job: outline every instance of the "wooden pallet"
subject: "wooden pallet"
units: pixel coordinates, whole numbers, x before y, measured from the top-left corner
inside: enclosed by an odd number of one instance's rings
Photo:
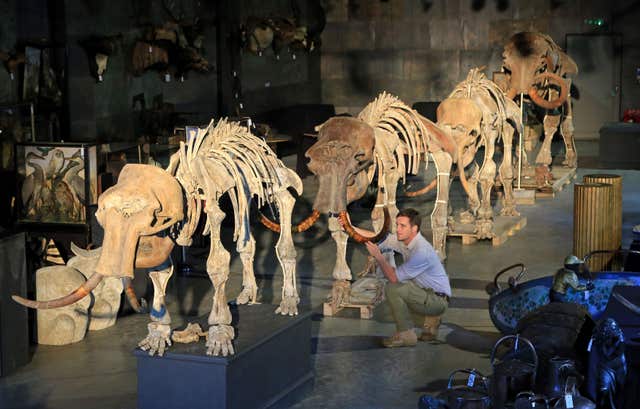
[[[334,316],[340,311],[344,309],[354,308],[359,309],[360,319],[373,319],[373,312],[375,308],[381,301],[374,304],[358,304],[344,303],[338,307],[334,309],[334,308],[331,302],[325,302],[323,305],[323,316]]]
[[[325,302],[323,304],[323,316],[333,316],[343,309],[359,309],[360,319],[369,319],[373,318],[373,311],[384,299],[384,282],[381,280],[375,290],[369,291],[370,295],[367,295],[365,299],[358,302],[344,302],[335,308],[330,298]],[[361,289],[373,280],[378,280],[365,277],[357,280],[352,284],[351,289],[352,293]]]
[[[493,246],[498,246],[505,242],[508,238],[526,226],[527,222],[527,218],[523,216],[509,217],[511,216],[496,216],[494,219],[494,223],[493,228],[494,234],[491,240]],[[475,232],[475,226],[471,224],[455,223],[447,236],[452,237],[461,237],[463,245],[469,245],[475,243],[478,239]]]
[[[546,186],[541,188],[537,187],[533,180],[523,180],[521,186],[524,189],[535,190],[535,198],[553,198],[557,192],[563,191],[564,187],[571,183],[572,180],[576,178],[576,168],[568,168],[560,166],[555,166],[550,170],[554,177],[554,178],[550,186]]]

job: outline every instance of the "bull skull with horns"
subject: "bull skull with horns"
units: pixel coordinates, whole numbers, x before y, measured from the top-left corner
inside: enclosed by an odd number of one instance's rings
[[[330,298],[335,307],[349,299],[351,272],[346,260],[346,243],[349,236],[358,242],[377,241],[384,237],[389,229],[396,230],[392,222],[399,211],[396,205],[396,191],[399,180],[404,179],[406,173],[417,174],[421,162],[431,154],[438,170],[437,183],[432,183],[430,187],[438,186],[438,194],[435,208],[431,216],[434,246],[442,258],[445,258],[446,219],[448,196],[449,171],[455,151],[449,137],[443,133],[433,124],[392,95],[383,92],[360,113],[357,118],[334,117],[316,128],[319,132],[317,141],[305,154],[310,160],[308,167],[318,178],[319,188],[314,203],[315,212],[329,214],[329,228],[337,247],[337,255],[333,273],[334,283]],[[360,236],[350,224],[347,215],[347,205],[363,196],[378,172],[377,200],[371,215],[373,227],[378,233],[373,237]],[[343,230],[338,219],[342,219]]]
[[[83,285],[67,296],[51,301],[33,301],[14,296],[15,301],[32,308],[54,308],[74,303],[88,294],[106,276],[133,278],[133,267],[147,268],[156,267],[166,260],[174,246],[173,235],[178,232],[176,241],[183,245],[189,245],[198,223],[204,200],[207,219],[206,233],[211,234],[211,247],[206,268],[214,287],[213,307],[209,316],[207,354],[226,355],[234,353],[232,342],[235,336],[225,294],[225,284],[228,278],[230,255],[220,241],[221,224],[225,215],[217,203],[221,196],[228,194],[233,205],[235,224],[234,238],[243,266],[243,289],[236,301],[241,304],[257,302],[257,286],[252,266],[256,242],[248,229],[250,203],[253,198],[261,205],[267,202],[277,204],[283,228],[275,250],[284,274],[281,304],[275,312],[285,315],[297,315],[298,297],[295,280],[296,254],[291,236],[291,215],[295,199],[287,189],[291,187],[301,194],[303,184],[294,172],[286,168],[264,141],[252,135],[247,128],[237,123],[220,120],[216,126],[213,121],[186,145],[182,143],[179,152],[173,155],[167,171],[148,165],[129,164],[124,167],[116,184],[100,196],[96,216],[105,231],[104,244],[95,271]],[[148,326],[149,334],[139,344],[144,350],[162,355],[167,345],[171,345],[171,320],[164,303],[165,288],[172,272],[171,268],[149,273],[154,286],[154,297],[150,312],[151,322]]]
[[[565,143],[565,155],[564,166],[575,167],[577,163],[577,157],[573,135],[572,111],[570,95],[571,80],[568,76],[578,73],[577,64],[547,35],[537,32],[520,32],[511,37],[504,47],[502,71],[507,75],[504,85],[508,98],[512,99],[523,95],[536,106],[543,109],[544,140],[536,158],[536,164],[547,167],[552,163],[550,147],[554,133],[559,127]]]

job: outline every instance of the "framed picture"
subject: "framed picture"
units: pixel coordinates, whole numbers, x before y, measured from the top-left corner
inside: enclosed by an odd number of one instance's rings
[[[95,145],[67,143],[16,143],[16,172],[18,176],[17,199],[18,223],[86,224],[88,219],[88,206],[97,203],[97,151]]]

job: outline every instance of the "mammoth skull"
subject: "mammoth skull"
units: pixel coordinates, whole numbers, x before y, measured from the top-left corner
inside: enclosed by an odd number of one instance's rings
[[[373,128],[359,119],[344,117],[334,117],[325,122],[320,128],[317,142],[305,154],[310,160],[308,166],[309,170],[317,176],[320,185],[313,207],[322,213],[332,212],[336,214],[346,209],[347,204],[363,195],[368,185],[368,181],[365,170],[373,164],[375,139]]]
[[[543,34],[534,32],[522,32],[514,35],[504,47],[503,58],[503,71],[507,76],[507,87],[505,91],[510,99],[521,93],[529,96],[535,104],[547,109],[557,108],[565,102],[568,95],[568,86],[562,75],[578,71],[574,61],[556,45],[551,38]],[[548,91],[551,86],[558,89],[555,98],[548,100],[539,94],[539,89]]]
[[[182,189],[178,181],[162,169],[149,165],[127,164],[121,172],[117,184],[108,189],[99,197],[96,218],[104,229],[103,249],[96,267],[96,273],[107,276],[132,277],[136,251],[140,237],[156,235],[184,218]]]

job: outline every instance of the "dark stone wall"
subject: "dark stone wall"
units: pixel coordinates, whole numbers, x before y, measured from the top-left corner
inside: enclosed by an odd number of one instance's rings
[[[196,123],[205,122],[217,114],[216,40],[215,18],[217,5],[212,1],[190,2],[182,16],[185,21],[192,21],[196,16],[205,22],[204,43],[205,57],[213,67],[211,71],[203,74],[190,71],[183,82],[173,78],[167,83],[161,74],[155,71],[147,71],[138,77],[132,74],[132,50],[136,40],[143,38],[145,26],[154,25],[159,26],[171,19],[171,15],[163,6],[163,2],[157,1],[114,0],[110,2],[99,2],[76,0],[67,0],[65,10],[67,25],[68,87],[70,126],[70,141],[119,141],[135,139],[137,114],[132,109],[133,96],[144,93],[147,110],[153,106],[153,98],[161,94],[164,102],[175,104],[175,111],[189,113],[188,118]],[[99,83],[91,76],[88,57],[78,41],[92,35],[109,36],[122,35],[115,52],[109,59],[103,82]]]
[[[16,9],[18,0],[0,0],[0,51],[9,52],[13,50],[16,44],[17,30],[16,20],[17,14]],[[0,105],[5,105],[10,103],[15,100],[17,93],[17,81],[11,81],[9,74],[4,67],[0,67]]]
[[[640,1],[634,0],[616,0],[613,16],[613,32],[623,33],[622,44],[621,101],[621,113],[628,109],[640,109],[640,79],[636,78],[636,70],[640,68],[640,29],[638,29],[638,23],[640,20]]]
[[[584,33],[593,31],[593,27],[583,23],[586,18],[603,17],[611,22],[613,3],[604,1],[592,0],[514,0],[510,1],[446,0],[397,0],[377,1],[355,0],[324,0],[328,24],[323,34],[321,73],[323,102],[335,104],[338,112],[345,111],[355,114],[383,90],[393,93],[409,104],[419,101],[438,101],[446,97],[456,84],[465,78],[469,69],[478,66],[486,66],[485,72],[491,77],[491,72],[500,70],[502,48],[507,39],[516,32],[537,30],[549,34],[560,46],[564,47],[566,33]]]

